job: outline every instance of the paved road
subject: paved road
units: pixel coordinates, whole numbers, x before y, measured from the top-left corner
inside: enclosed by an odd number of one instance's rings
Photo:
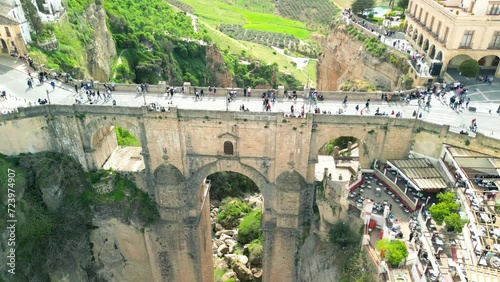
[[[458,132],[470,124],[473,118],[477,118],[478,131],[486,135],[500,139],[500,115],[496,113],[496,108],[482,101],[475,101],[471,98],[470,106],[477,106],[478,112],[471,112],[464,110],[457,112],[452,110],[443,102],[433,99],[430,112],[418,108],[417,101],[412,101],[408,106],[401,103],[390,103],[379,101],[372,101],[370,105],[371,112],[362,114],[373,115],[378,107],[381,113],[401,112],[404,118],[412,118],[412,113],[417,110],[423,114],[422,119],[437,124],[447,124],[453,127],[453,131]],[[33,89],[27,90],[27,74],[25,64],[10,57],[0,56],[0,91],[5,90],[8,94],[8,99],[0,102],[0,112],[9,111],[21,106],[26,107],[30,103],[35,104],[38,99],[47,98],[46,89],[48,89],[51,103],[56,104],[73,104],[78,97],[73,88],[65,86],[58,82],[55,90],[47,83],[40,85],[36,81]],[[243,104],[251,111],[262,111],[262,100],[258,97],[239,97],[233,102],[227,105],[225,97],[205,97],[200,101],[195,101],[193,96],[177,94],[172,97],[162,94],[146,94],[146,104],[155,102],[161,106],[167,107],[171,105],[183,109],[195,109],[220,110],[239,111],[239,107]],[[320,101],[317,106],[321,109],[335,113],[340,109],[346,110],[343,114],[354,115],[361,114],[354,109],[357,104],[363,109],[365,101],[351,101],[355,97],[349,97],[348,106],[344,109],[341,105],[342,101],[334,100]],[[313,111],[315,106],[309,106],[309,102],[302,99],[290,101],[279,98],[272,106],[272,112],[289,112],[292,104],[297,112],[304,105],[306,112]],[[124,106],[138,107],[144,105],[144,96],[133,93],[125,93],[115,92],[112,97],[117,101],[117,105]],[[99,101],[98,105],[111,105],[111,102]],[[448,101],[451,94],[450,92],[444,101]],[[491,109],[491,114],[487,111]]]

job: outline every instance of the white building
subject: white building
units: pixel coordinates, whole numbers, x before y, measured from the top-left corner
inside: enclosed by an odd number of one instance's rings
[[[23,39],[25,44],[29,43],[32,41],[30,33],[31,29],[30,25],[25,16],[19,0],[0,0],[0,14],[8,16],[11,19],[19,22],[21,33]]]
[[[29,43],[32,41],[30,33],[31,29],[30,25],[25,16],[20,0],[0,0],[0,13],[9,17],[19,22],[21,29],[21,33],[25,44]],[[53,22],[60,18],[64,11],[64,7],[62,4],[62,0],[42,0],[38,6],[37,0],[31,0],[34,5],[38,11],[38,14],[42,22]]]

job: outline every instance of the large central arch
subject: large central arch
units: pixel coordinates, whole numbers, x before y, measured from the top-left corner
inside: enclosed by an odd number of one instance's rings
[[[177,280],[185,272],[175,267],[190,267],[184,271],[191,273],[185,277],[185,281],[213,281],[213,272],[209,192],[205,179],[211,174],[227,171],[234,172],[247,176],[256,184],[262,193],[264,200],[264,205],[262,219],[262,228],[264,235],[263,281],[292,281],[295,273],[294,258],[297,252],[297,243],[304,207],[309,199],[304,198],[304,190],[309,188],[304,177],[293,169],[283,172],[272,182],[258,170],[250,165],[243,163],[237,156],[227,155],[221,155],[210,159],[205,156],[188,156],[189,162],[204,164],[190,171],[190,175],[185,176],[165,158],[165,163],[158,166],[154,171],[156,198],[162,219],[169,224],[157,226],[156,233],[170,239],[173,245],[182,245],[182,248],[173,248],[164,244],[155,245],[164,248],[153,261],[168,261],[167,267],[160,263],[160,269],[169,275],[162,277],[168,280]],[[186,233],[183,237],[179,238],[178,233]],[[264,158],[263,163],[270,162]],[[185,252],[191,254],[186,257]]]

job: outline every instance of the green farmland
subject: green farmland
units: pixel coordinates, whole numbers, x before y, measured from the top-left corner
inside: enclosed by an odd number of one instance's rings
[[[191,6],[194,10],[194,14],[206,23],[215,26],[222,24],[237,24],[244,25],[245,28],[249,29],[287,34],[292,35],[300,39],[308,39],[312,33],[307,28],[305,24],[299,21],[292,20],[273,15],[274,10],[269,10],[270,13],[253,12],[247,10],[264,10],[254,6],[255,9],[246,9],[239,6],[227,4],[221,1],[205,0],[182,0],[182,2]]]

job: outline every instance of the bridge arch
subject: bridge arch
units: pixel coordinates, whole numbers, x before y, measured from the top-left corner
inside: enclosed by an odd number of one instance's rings
[[[106,168],[104,169],[112,168],[119,171],[142,171],[145,167],[145,162],[140,154],[144,151],[143,147],[147,144],[142,144],[141,139],[141,133],[139,126],[122,119],[109,119],[104,117],[91,120],[86,126],[90,135],[84,143],[90,154],[88,161],[91,163],[90,168],[95,169]],[[130,138],[138,140],[137,144],[129,145],[125,145],[131,148],[120,148],[117,136],[117,132],[124,132],[132,135]],[[109,161],[114,153],[116,153],[115,161]],[[121,129],[117,131],[117,127]]]
[[[259,188],[262,192],[265,199],[268,192],[269,181],[260,171],[253,167],[249,165],[241,163],[237,158],[220,158],[213,162],[206,164],[199,168],[193,173],[189,177],[189,181],[188,186],[190,187],[191,192],[196,192],[191,190],[192,189],[199,190],[199,185],[210,175],[219,172],[229,171],[230,172],[235,172],[246,176],[252,180]],[[264,164],[267,161],[263,161]]]

